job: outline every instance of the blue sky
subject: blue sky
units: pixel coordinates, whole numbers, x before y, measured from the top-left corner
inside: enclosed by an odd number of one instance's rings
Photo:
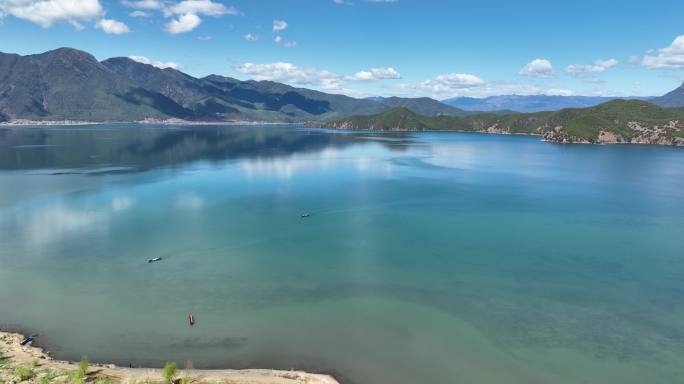
[[[87,50],[100,59],[116,56],[128,56],[160,66],[173,66],[195,76],[217,74],[244,79],[268,79],[305,87],[356,96],[393,95],[444,98],[459,96],[485,96],[503,94],[659,95],[678,87],[684,79],[684,36],[684,1],[622,1],[480,0],[446,1],[406,0],[110,0],[0,0],[0,51],[24,54],[37,53],[64,46]]]

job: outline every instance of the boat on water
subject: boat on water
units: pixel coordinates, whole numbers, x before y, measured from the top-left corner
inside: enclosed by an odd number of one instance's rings
[[[302,218],[308,218],[312,215],[309,213],[305,213],[300,216]]]
[[[156,258],[149,259],[148,262],[149,263],[157,262],[162,260],[162,258],[160,257],[154,257]]]
[[[34,339],[37,335],[30,335],[26,337],[20,342],[21,347],[22,346],[24,346],[33,341]]]
[[[190,326],[194,326],[195,322],[194,316],[191,312],[188,316],[188,322]]]

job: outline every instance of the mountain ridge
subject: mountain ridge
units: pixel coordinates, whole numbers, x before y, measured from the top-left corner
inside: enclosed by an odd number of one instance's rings
[[[47,52],[23,56],[9,53],[0,53],[0,115],[1,119],[108,121],[134,121],[146,119],[178,119],[208,121],[223,121],[238,120],[294,122],[337,119],[359,113],[374,114],[393,107],[384,102],[353,98],[345,95],[331,94],[270,81],[240,80],[213,74],[197,78],[172,68],[160,68],[125,57],[115,57],[99,61],[89,53],[72,48],[59,48]],[[464,112],[431,99],[393,98],[393,102],[401,103],[421,113],[458,115]]]
[[[99,61],[90,53],[72,48],[59,48],[47,52],[22,56],[14,53],[0,53],[0,121],[17,120],[129,121],[178,119],[203,122],[242,121],[269,121],[286,122],[333,121],[356,115],[374,115],[398,107],[404,107],[417,114],[436,117],[442,116],[463,117],[488,113],[501,116],[514,114],[521,110],[555,110],[564,103],[590,108],[613,98],[578,96],[521,96],[517,95],[497,96],[482,99],[460,98],[445,100],[451,105],[429,98],[377,97],[362,99],[297,87],[271,81],[242,80],[218,75],[210,75],[198,78],[172,68],[160,68],[125,57],[115,57]],[[649,99],[653,103],[667,107],[684,106],[684,85],[663,96]]]
[[[680,107],[684,106],[684,81],[682,85],[670,92],[662,96],[655,98],[651,101],[663,107]]]

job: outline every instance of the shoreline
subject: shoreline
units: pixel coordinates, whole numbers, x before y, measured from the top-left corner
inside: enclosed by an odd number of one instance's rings
[[[0,357],[5,356],[7,362],[6,366],[0,366],[0,381],[12,381],[13,370],[17,367],[27,367],[35,371],[35,376],[28,382],[38,382],[41,378],[51,376],[57,383],[61,377],[68,382],[68,374],[75,371],[79,363],[55,359],[50,356],[50,352],[30,341],[26,346],[20,346],[20,341],[24,339],[25,335],[15,332],[0,330]],[[183,369],[179,367],[177,378],[189,378],[191,382],[245,384],[340,384],[333,376],[325,374],[317,374],[294,370],[252,369],[237,370],[231,369]],[[110,383],[163,382],[162,369],[156,368],[132,368],[97,362],[99,363],[90,363],[87,373],[88,378],[104,378]]]
[[[0,122],[0,126],[16,127],[29,126],[77,126],[100,125],[123,125],[127,124],[142,125],[179,125],[202,126],[231,125],[279,125],[302,124],[302,123],[289,122],[269,121],[230,120],[226,121],[197,121],[177,119],[147,119],[135,121],[93,121],[71,120],[41,120],[19,119],[4,121]]]
[[[684,140],[675,139],[671,142],[656,141],[652,142],[637,142],[622,140],[602,140],[592,141],[574,138],[561,140],[554,140],[544,133],[527,132],[508,132],[500,130],[460,130],[456,129],[442,130],[396,129],[379,130],[373,129],[345,128],[327,125],[324,121],[317,124],[310,122],[274,122],[238,120],[228,121],[193,121],[178,119],[148,119],[137,121],[88,121],[66,120],[38,120],[16,119],[0,123],[0,127],[61,126],[122,125],[135,125],[146,126],[151,125],[174,126],[178,125],[195,126],[234,126],[281,125],[299,125],[311,129],[322,129],[336,131],[365,132],[373,132],[436,133],[442,132],[447,133],[471,133],[508,136],[524,136],[539,137],[540,141],[553,144],[608,145],[643,145],[663,147],[684,147]]]
[[[502,131],[478,130],[457,130],[453,129],[443,130],[398,129],[387,129],[383,130],[373,129],[345,128],[340,128],[332,126],[323,126],[319,128],[309,127],[311,129],[325,129],[335,131],[362,132],[381,133],[385,132],[390,133],[467,133],[489,135],[512,136],[518,136],[539,137],[540,141],[552,144],[567,145],[595,145],[599,146],[616,145],[649,146],[680,148],[684,147],[684,141],[672,143],[654,142],[610,141],[590,141],[585,139],[579,140],[571,140],[565,141],[548,139],[545,134],[539,133],[510,132]]]

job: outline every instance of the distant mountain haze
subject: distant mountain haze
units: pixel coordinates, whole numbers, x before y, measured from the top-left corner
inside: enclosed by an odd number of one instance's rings
[[[684,106],[684,82],[680,87],[660,97],[653,98],[651,101],[652,102],[663,107],[668,107],[672,108]]]
[[[622,98],[616,97],[577,96],[541,95],[502,95],[483,98],[460,97],[443,100],[442,102],[449,105],[468,111],[476,111],[489,112],[506,110],[510,111],[530,113],[528,112],[555,111],[567,108],[583,108],[595,106],[609,101]],[[621,99],[632,99],[649,100],[649,97],[630,97]],[[684,107],[684,99],[680,105]]]

